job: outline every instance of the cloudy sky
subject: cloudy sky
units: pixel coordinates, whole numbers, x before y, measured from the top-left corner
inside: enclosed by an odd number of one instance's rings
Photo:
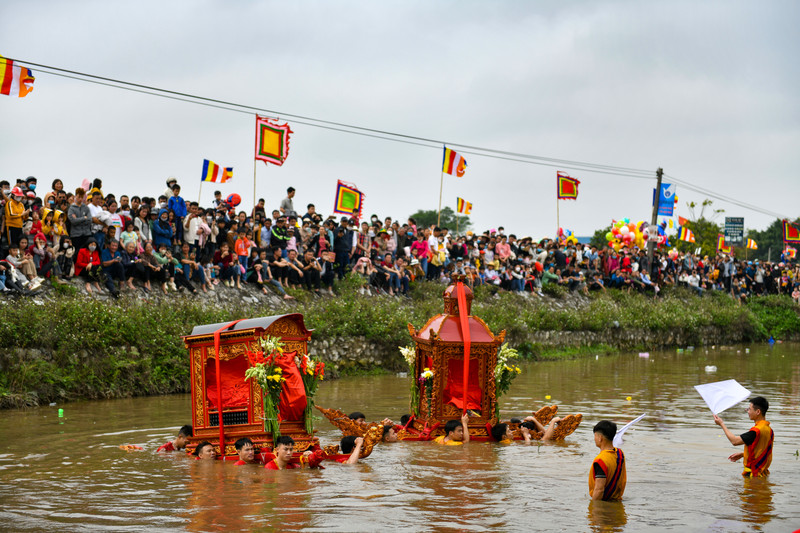
[[[5,0],[0,7],[0,54],[6,57],[298,115],[448,142],[552,158],[650,171],[653,180],[573,170],[569,173],[581,180],[579,200],[560,202],[560,225],[584,236],[618,218],[649,219],[656,168],[681,180],[778,215],[800,216],[800,106],[798,100],[800,34],[796,30],[800,9],[798,2],[595,1],[575,2],[495,1],[141,2]],[[0,97],[0,179],[37,175],[43,188],[56,176],[72,189],[85,178],[102,177],[107,192],[147,195],[163,192],[166,176],[177,176],[187,199],[197,199],[203,158],[234,168],[234,180],[220,189],[241,194],[250,208],[253,192],[254,116],[121,90],[55,76],[34,67],[35,91],[24,99]],[[418,146],[321,129],[287,118],[295,131],[284,167],[257,165],[257,194],[276,208],[289,184],[297,188],[296,207],[313,201],[321,213],[330,214],[337,178],[353,182],[366,193],[365,213],[404,218],[416,210],[438,207],[442,146]],[[468,171],[462,179],[444,176],[444,205],[454,206],[456,195],[473,202],[473,226],[481,230],[502,225],[514,233],[542,237],[556,230],[555,168],[468,154]],[[764,229],[775,217],[716,199],[727,216],[744,216],[746,228]],[[686,203],[707,198],[678,184],[679,215],[690,216]],[[203,188],[203,203],[210,202],[213,183]]]

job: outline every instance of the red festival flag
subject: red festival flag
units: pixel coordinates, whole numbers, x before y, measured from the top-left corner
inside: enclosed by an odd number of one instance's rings
[[[466,160],[459,154],[453,150],[444,147],[443,162],[442,172],[452,175],[454,174],[461,178],[464,174],[467,166]]]
[[[269,121],[270,119],[256,115],[256,136],[255,159],[281,166],[288,155],[289,147],[289,137],[293,132],[287,124],[280,125],[276,122]]]
[[[730,254],[732,249],[731,246],[727,246],[725,245],[724,236],[723,234],[718,234],[717,250],[724,253]]]
[[[797,250],[793,247],[787,246],[784,251],[784,253],[787,257],[794,260],[797,254]]]
[[[783,220],[783,241],[788,244],[800,244],[800,230],[787,220]]]
[[[338,180],[336,192],[335,201],[333,212],[339,214],[343,214],[359,220],[361,216],[363,205],[364,194],[353,185],[342,181]]]
[[[577,199],[578,193],[578,186],[580,181],[561,171],[557,171],[557,199]]]
[[[679,226],[683,226],[687,224],[690,221],[684,217],[678,216],[678,224]]]

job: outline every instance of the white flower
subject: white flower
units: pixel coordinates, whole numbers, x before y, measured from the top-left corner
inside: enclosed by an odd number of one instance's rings
[[[407,346],[405,347],[398,347],[403,357],[409,366],[412,366],[415,362],[416,355],[416,351],[414,347]]]

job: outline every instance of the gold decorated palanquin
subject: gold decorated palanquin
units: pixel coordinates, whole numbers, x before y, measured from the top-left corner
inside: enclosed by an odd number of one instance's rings
[[[444,290],[444,312],[429,319],[423,327],[417,330],[409,323],[408,328],[416,347],[414,383],[419,395],[419,405],[413,425],[415,429],[423,433],[438,424],[438,428],[430,433],[430,438],[443,434],[443,426],[448,420],[461,418],[463,406],[464,337],[462,333],[455,283]],[[472,291],[464,285],[466,308],[471,345],[468,382],[471,393],[467,401],[470,437],[480,441],[489,438],[485,424],[495,424],[496,388],[494,374],[498,351],[505,337],[505,329],[495,336],[479,317],[471,315]],[[434,374],[431,387],[430,411],[428,410],[427,391],[419,379],[425,368],[430,368]]]
[[[264,431],[264,408],[261,388],[252,380],[245,380],[244,372],[249,366],[247,352],[259,350],[258,340],[269,336],[279,338],[284,344],[285,352],[307,353],[307,344],[312,332],[305,327],[302,313],[273,316],[241,320],[220,333],[220,376],[226,384],[222,404],[222,417],[224,436],[224,456],[236,456],[234,442],[242,437],[249,437],[257,447],[267,450],[272,447],[272,435]],[[189,352],[193,435],[189,440],[186,450],[191,451],[200,442],[206,440],[213,444],[220,455],[220,442],[219,413],[217,407],[216,367],[214,333],[227,325],[227,323],[196,326],[190,335],[182,337]],[[313,445],[314,437],[306,432],[303,420],[285,420],[280,422],[281,434],[292,436],[296,443],[295,450],[302,451]]]

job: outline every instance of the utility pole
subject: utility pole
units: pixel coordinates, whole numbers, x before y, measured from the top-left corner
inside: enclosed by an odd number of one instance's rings
[[[651,226],[654,227],[657,225],[657,220],[660,197],[660,191],[662,182],[663,172],[663,168],[657,168],[657,183],[655,191],[651,221]],[[651,232],[647,246],[647,258],[652,271],[652,264],[654,251],[657,237],[654,238]]]

